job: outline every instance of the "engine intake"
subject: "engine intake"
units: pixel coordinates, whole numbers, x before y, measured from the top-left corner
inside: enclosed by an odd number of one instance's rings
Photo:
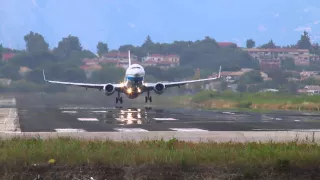
[[[165,90],[165,85],[162,83],[157,83],[154,87],[154,89],[155,93],[160,94],[162,94]]]
[[[107,84],[106,86],[105,84],[104,90],[106,95],[110,96],[111,95],[115,92],[115,87],[111,84]]]

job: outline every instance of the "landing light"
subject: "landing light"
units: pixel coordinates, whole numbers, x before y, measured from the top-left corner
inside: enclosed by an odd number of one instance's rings
[[[138,91],[140,94],[141,91],[138,87]]]
[[[132,89],[130,88],[128,88],[127,91],[127,93],[131,94],[132,93]]]

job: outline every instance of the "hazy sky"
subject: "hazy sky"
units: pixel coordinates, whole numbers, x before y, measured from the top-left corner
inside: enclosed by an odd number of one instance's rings
[[[309,31],[315,41],[320,40],[320,0],[271,0],[265,1],[243,0],[225,0],[221,1],[211,0],[0,0],[0,42],[13,48],[25,48],[23,36],[30,31],[38,32],[44,36],[50,47],[54,47],[62,38],[71,34],[79,37],[84,48],[96,51],[96,44],[100,40],[108,43],[110,48],[117,48],[123,44],[129,44],[140,45],[149,33],[154,42],[171,42],[175,40],[195,40],[210,36],[219,41],[232,41],[244,47],[246,38],[253,38],[257,45],[265,43],[272,38],[276,44],[280,45],[296,43],[303,29]]]

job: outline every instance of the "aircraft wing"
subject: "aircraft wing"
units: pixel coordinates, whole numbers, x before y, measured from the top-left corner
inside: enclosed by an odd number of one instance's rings
[[[99,84],[83,83],[68,82],[60,81],[56,81],[48,80],[46,79],[44,69],[43,71],[43,75],[44,81],[51,83],[57,84],[70,85],[82,87],[89,88],[97,89],[102,90],[106,84]],[[120,84],[111,84],[115,86],[116,91],[120,89],[123,86]]]
[[[191,83],[200,82],[210,81],[218,79],[220,79],[221,75],[221,65],[220,67],[218,77],[210,78],[203,79],[193,80],[184,81],[172,82],[165,82],[163,83],[167,89],[167,87],[174,87],[178,86],[179,88],[179,86]],[[149,89],[153,88],[154,87],[156,83],[146,83],[145,86]]]

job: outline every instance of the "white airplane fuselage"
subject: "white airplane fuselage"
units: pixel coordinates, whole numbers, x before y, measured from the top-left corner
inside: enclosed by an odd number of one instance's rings
[[[137,64],[133,64],[129,66],[126,71],[124,81],[124,89],[123,93],[126,94],[127,97],[131,99],[137,98],[138,96],[144,92],[144,86],[143,86],[145,75],[145,71],[143,67],[141,65]]]

